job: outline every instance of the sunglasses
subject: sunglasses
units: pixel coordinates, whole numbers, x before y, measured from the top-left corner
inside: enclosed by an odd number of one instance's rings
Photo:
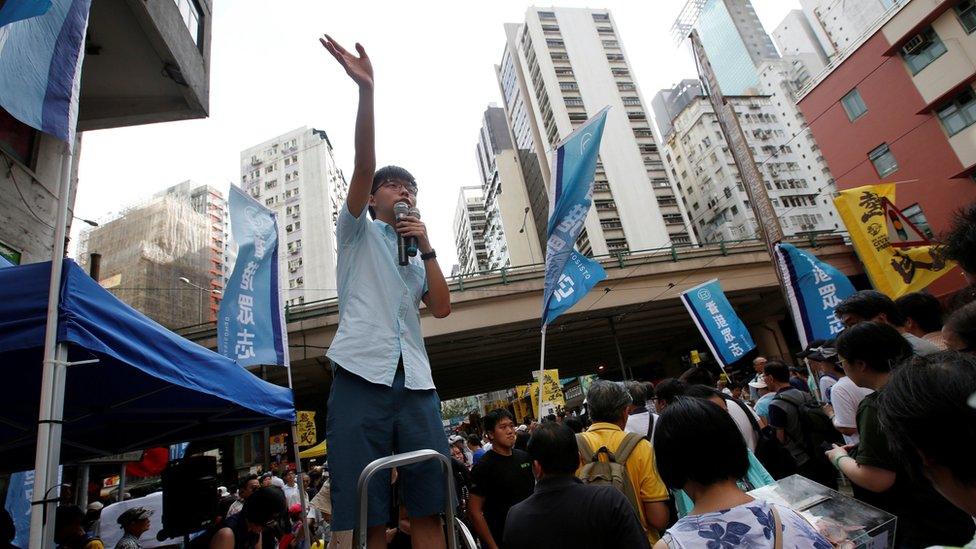
[[[378,188],[386,188],[399,191],[400,190],[405,190],[412,196],[416,196],[418,189],[417,185],[415,184],[398,180],[386,180],[379,185]]]

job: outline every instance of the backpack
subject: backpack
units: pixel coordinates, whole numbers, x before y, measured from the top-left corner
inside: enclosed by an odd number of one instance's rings
[[[594,452],[585,438],[581,433],[576,435],[578,447],[583,460],[583,466],[580,472],[580,479],[584,484],[598,486],[611,486],[625,495],[640,517],[639,501],[632,482],[629,477],[626,467],[626,461],[637,446],[644,438],[636,433],[626,433],[615,453],[608,450],[607,446],[602,446]],[[608,458],[606,462],[599,460],[600,454],[605,454]]]
[[[801,400],[790,398],[783,394],[779,394],[773,400],[788,403],[798,411],[799,426],[802,433],[802,440],[798,441],[810,459],[825,458],[823,453],[834,444],[843,444],[843,438],[839,431],[835,428],[830,418],[823,410],[821,405],[808,395],[801,395]],[[786,436],[791,436],[788,430]]]
[[[726,398],[727,401],[733,402],[743,410],[748,418],[753,429],[757,436],[757,440],[754,453],[756,457],[773,479],[778,480],[796,473],[798,469],[796,462],[789,450],[778,439],[774,428],[769,426],[761,427],[751,411],[739,400],[732,398]]]

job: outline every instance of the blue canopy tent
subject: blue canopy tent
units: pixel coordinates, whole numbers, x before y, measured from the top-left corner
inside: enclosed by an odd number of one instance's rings
[[[96,283],[72,260],[64,260],[60,297],[58,342],[68,344],[68,362],[94,360],[98,362],[68,366],[64,402],[61,461],[65,463],[138,449],[257,429],[270,423],[295,420],[292,390],[265,382],[227,358],[175,334],[123,303]],[[50,263],[0,268],[0,380],[5,388],[0,399],[0,471],[32,470],[34,464]]]

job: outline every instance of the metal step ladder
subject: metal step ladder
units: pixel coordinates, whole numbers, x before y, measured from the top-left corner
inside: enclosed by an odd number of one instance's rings
[[[434,450],[424,449],[390,456],[377,459],[367,465],[359,476],[357,487],[356,502],[357,518],[353,536],[354,547],[358,549],[366,549],[367,545],[368,503],[367,490],[372,477],[379,471],[429,460],[439,460],[446,479],[445,522],[447,526],[447,548],[452,549],[476,549],[475,541],[469,530],[459,518],[454,515],[455,492],[452,463],[450,458]],[[459,544],[459,536],[463,544]]]

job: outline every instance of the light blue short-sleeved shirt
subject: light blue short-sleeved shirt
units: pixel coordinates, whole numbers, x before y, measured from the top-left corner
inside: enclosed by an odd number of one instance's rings
[[[396,233],[393,227],[382,221],[368,219],[366,206],[355,218],[343,204],[337,223],[338,256],[337,277],[339,312],[339,324],[335,338],[326,356],[347,371],[373,383],[392,386],[399,359],[403,359],[406,389],[423,390],[435,388],[421,330],[419,306],[427,288],[425,267],[420,257],[412,257],[408,265],[399,267],[396,256]]]

